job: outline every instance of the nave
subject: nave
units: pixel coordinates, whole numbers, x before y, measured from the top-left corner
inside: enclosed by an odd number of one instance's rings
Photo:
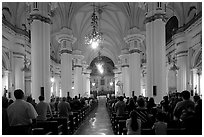
[[[79,128],[74,135],[114,135],[112,129],[110,119],[108,113],[106,109],[106,97],[104,96],[99,96],[98,99],[98,107],[94,110],[91,113],[88,117],[82,124]]]
[[[2,2],[2,100],[2,130],[3,134],[10,134],[55,135],[92,134],[96,135],[101,134],[114,134],[116,135],[129,134],[128,127],[125,126],[132,113],[135,124],[130,124],[134,128],[134,134],[155,134],[152,129],[153,123],[156,122],[156,113],[152,111],[151,107],[155,107],[163,112],[167,116],[164,122],[168,124],[167,134],[201,134],[202,122],[202,92],[204,88],[202,83],[203,79],[202,70],[202,2],[81,2]],[[153,116],[147,128],[140,127],[146,119],[141,122],[132,110],[143,108],[146,116]],[[190,120],[196,119],[195,126],[188,121],[183,125],[190,129],[198,127],[194,133],[188,133],[179,127],[175,127],[178,123],[183,124],[181,120],[188,117],[189,104],[185,107],[190,101]],[[118,117],[115,106],[119,102],[124,105],[120,109],[124,111],[124,115]],[[178,114],[174,114],[174,109],[180,107]],[[187,93],[188,97],[183,99],[183,92]],[[105,95],[107,100],[105,105],[105,98],[98,96]],[[124,104],[132,106],[125,109]],[[52,109],[47,111],[49,105]],[[124,101],[119,101],[122,96]],[[180,102],[181,107],[176,105]],[[29,113],[33,113],[28,118]],[[107,119],[107,124],[103,124]],[[6,133],[9,127],[9,133]],[[167,133],[161,132],[162,135]],[[28,107],[31,111],[27,111]]]

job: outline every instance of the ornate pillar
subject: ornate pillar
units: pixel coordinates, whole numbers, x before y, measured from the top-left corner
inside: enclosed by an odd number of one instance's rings
[[[73,94],[71,87],[72,89],[72,45],[76,40],[77,39],[73,37],[72,32],[71,30],[67,28],[63,28],[56,36],[57,41],[61,44],[61,93],[62,97],[66,97],[67,96],[67,92],[69,92],[70,97],[74,97],[74,92]]]
[[[90,75],[92,70],[91,69],[87,69],[85,74],[86,78],[86,83],[85,96],[90,97]]]
[[[121,86],[120,85],[120,81],[122,83],[120,75],[121,75],[121,73],[120,68],[119,70],[116,66],[116,70],[115,68],[113,71],[115,75],[114,74],[115,84],[115,96],[117,96],[122,95]]]
[[[4,94],[3,90],[4,92],[4,89],[6,89],[8,94],[9,94],[9,90],[10,86],[9,88],[10,84],[10,71],[6,70],[2,70],[2,96]],[[7,95],[7,97],[8,97],[8,96]]]
[[[121,66],[122,72],[122,86],[123,84],[122,89],[122,94],[126,93],[125,94],[126,97],[131,97],[130,86],[129,66],[129,54],[128,50],[123,50],[122,53],[123,54],[118,57],[121,59],[121,64],[122,62]]]
[[[147,58],[147,96],[149,97],[153,97],[153,95],[156,102],[157,104],[161,101],[166,89],[166,53],[165,32],[165,18],[166,20],[165,11],[165,4],[161,2],[148,2],[150,3],[146,3],[146,8],[147,10],[145,24],[146,22],[146,44],[147,52],[146,50]]]
[[[140,53],[140,43],[142,43],[145,38],[145,36],[141,34],[131,34],[124,38],[125,42],[129,44],[130,45],[129,52],[129,62],[130,80],[130,92],[134,91],[134,95],[139,96],[141,93],[140,88],[141,90],[141,70],[140,66],[141,62]],[[131,31],[133,31],[133,33],[139,33],[139,30],[135,28],[130,30]]]
[[[25,85],[24,87],[25,83],[24,76],[24,71],[22,71],[22,69],[24,66],[24,55],[20,53],[14,52],[13,54],[15,67],[14,68],[14,76],[15,82],[14,80],[15,84],[15,89],[22,89],[25,93]]]
[[[180,33],[174,36],[175,38],[176,49],[177,65],[179,69],[177,75],[177,90],[178,92],[182,92],[183,90],[187,90],[187,74],[188,76],[187,71],[187,61],[188,51],[186,43],[185,37],[181,36],[184,34],[182,33]]]
[[[31,92],[31,72],[29,71],[30,72],[26,72],[25,75],[25,95],[28,96],[32,95]]]
[[[51,22],[49,14],[50,8],[49,3],[43,2],[45,3],[39,2],[32,2],[31,7],[30,19],[31,21],[31,68],[32,92],[32,96],[38,103],[38,97],[43,94],[44,94],[45,99],[46,103],[50,101],[50,26]]]
[[[146,66],[143,65],[142,69],[141,70],[141,95],[145,96],[145,98],[147,94],[146,91],[147,87],[146,89],[147,85],[146,84],[147,79],[146,72]]]
[[[55,78],[56,92],[55,94],[58,98],[60,95],[60,76],[56,75]]]
[[[84,91],[83,86],[83,82],[82,67],[82,63],[83,55],[81,55],[81,51],[77,50],[72,54],[74,54],[73,58],[74,62],[74,96],[78,96],[80,93],[80,97],[82,96]]]

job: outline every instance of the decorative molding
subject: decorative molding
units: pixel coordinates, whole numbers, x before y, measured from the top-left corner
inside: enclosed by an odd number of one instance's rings
[[[75,65],[72,67],[76,68],[74,67],[78,67],[82,68],[82,65]]]
[[[127,36],[124,38],[124,39],[126,43],[130,43],[136,41],[143,42],[143,41],[145,38],[146,37],[142,34],[132,34]]]
[[[192,37],[192,39],[199,35],[202,35],[202,32],[201,31],[197,33]]]
[[[8,41],[9,41],[8,37],[7,39],[3,34],[2,37],[2,38]]]
[[[23,57],[21,58],[24,58],[25,54],[17,52],[13,52],[14,57],[15,55],[19,55]]]
[[[120,67],[129,67],[129,65],[123,65]]]
[[[46,23],[51,24],[52,24],[52,22],[50,18],[49,17],[45,17],[39,14],[31,14],[28,20],[31,21],[31,24],[33,20],[39,20]]]
[[[167,18],[166,14],[162,13],[157,13],[149,17],[146,17],[145,21],[144,19],[144,24],[151,22],[157,19],[162,19],[162,21],[166,22],[168,18]]]
[[[130,54],[135,53],[140,53],[142,51],[138,49],[131,49],[129,52]]]
[[[12,24],[8,21],[4,19],[2,19],[2,25],[6,27],[7,28],[8,28],[18,34],[23,35],[29,37],[29,33],[26,31],[19,28],[18,28]],[[9,33],[11,33],[10,31]],[[13,32],[12,31],[12,33],[13,33]]]
[[[65,28],[63,28],[56,34],[56,38],[59,43],[63,42],[64,40],[67,41],[71,42],[73,44],[76,42],[77,38],[73,37],[72,32],[72,30],[64,27]]]
[[[72,54],[72,51],[67,49],[63,49],[59,52],[62,54],[65,53]]]
[[[187,41],[182,41],[175,44],[178,46],[180,46],[182,44],[186,42]]]

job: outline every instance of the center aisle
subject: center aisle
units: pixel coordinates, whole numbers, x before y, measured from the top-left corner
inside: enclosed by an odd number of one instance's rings
[[[111,124],[108,113],[106,109],[106,97],[104,96],[99,96],[98,105],[98,107],[94,110],[91,113],[88,117],[82,124],[77,131],[76,131],[74,135],[114,135],[114,134],[112,130]]]

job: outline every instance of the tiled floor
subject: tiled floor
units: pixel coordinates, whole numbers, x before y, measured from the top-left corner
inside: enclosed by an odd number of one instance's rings
[[[104,97],[99,97],[99,101],[98,108],[92,111],[88,118],[82,124],[76,132],[75,135],[114,135],[113,131],[112,130],[110,121],[106,107],[105,102],[106,104],[106,98]]]

